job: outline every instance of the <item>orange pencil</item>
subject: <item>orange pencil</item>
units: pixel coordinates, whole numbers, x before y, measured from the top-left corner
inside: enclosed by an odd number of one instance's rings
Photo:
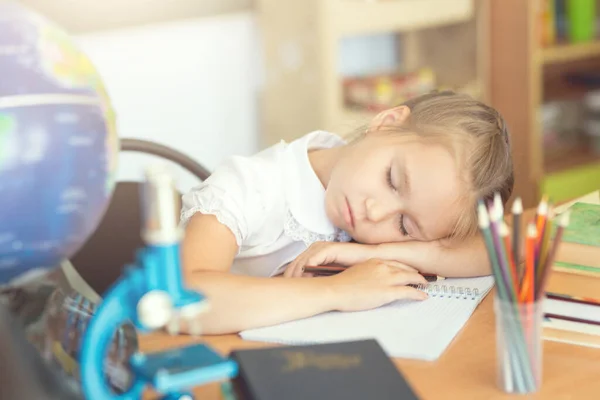
[[[537,232],[535,224],[530,223],[527,230],[526,245],[526,267],[524,280],[520,293],[520,298],[521,302],[531,302],[533,299],[534,282],[535,272],[535,250],[537,238]]]

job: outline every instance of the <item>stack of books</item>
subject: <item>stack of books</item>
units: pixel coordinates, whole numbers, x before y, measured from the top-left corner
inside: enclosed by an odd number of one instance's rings
[[[554,270],[558,272],[563,272],[593,277],[600,277],[600,198],[594,202],[594,197],[587,197],[587,201],[579,201],[573,204],[563,212],[569,212],[569,225],[564,231],[554,264]],[[595,196],[598,197],[598,191]]]
[[[600,278],[600,260],[600,192],[595,192],[563,207],[561,213],[570,212],[570,225],[564,230],[553,268],[555,272],[549,283],[544,306],[544,339],[549,340],[600,348]]]
[[[543,337],[547,340],[561,342],[584,346],[600,348],[600,298],[575,296],[567,294],[548,292],[544,307]]]

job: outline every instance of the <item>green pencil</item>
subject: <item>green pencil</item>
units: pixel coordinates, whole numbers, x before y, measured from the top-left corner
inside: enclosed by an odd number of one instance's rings
[[[488,212],[485,205],[481,202],[478,203],[478,214],[479,226],[482,233],[489,257],[492,270],[498,289],[498,295],[501,300],[507,300],[506,292],[504,287],[498,259],[490,228],[490,220]]]

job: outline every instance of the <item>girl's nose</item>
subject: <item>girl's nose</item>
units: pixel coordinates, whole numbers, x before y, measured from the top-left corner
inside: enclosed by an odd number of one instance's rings
[[[383,221],[396,214],[399,213],[399,207],[392,204],[383,204],[373,199],[366,199],[366,205],[367,217],[371,222],[376,223]]]

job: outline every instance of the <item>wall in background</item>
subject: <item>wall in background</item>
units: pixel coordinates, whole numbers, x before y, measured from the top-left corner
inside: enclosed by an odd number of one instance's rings
[[[187,20],[81,35],[77,37],[82,48],[94,62],[104,80],[117,113],[120,136],[148,139],[171,146],[188,154],[211,169],[231,154],[253,154],[258,148],[258,92],[262,78],[258,33],[253,12],[243,12],[234,14]],[[142,167],[154,157],[125,153],[120,157],[119,180],[141,179]],[[176,173],[181,191],[185,190],[196,182],[191,176],[178,169]]]
[[[93,31],[119,29],[126,27],[152,24],[174,20],[195,18],[220,14],[252,10],[253,0],[106,0],[18,0],[23,4],[34,9],[53,20],[73,34]]]

